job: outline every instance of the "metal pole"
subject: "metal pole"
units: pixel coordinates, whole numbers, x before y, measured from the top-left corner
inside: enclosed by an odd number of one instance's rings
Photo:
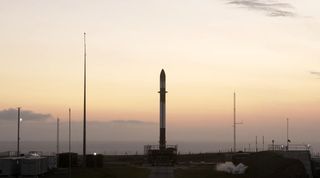
[[[272,150],[275,151],[275,142],[276,141],[272,140]]]
[[[71,178],[71,162],[72,164],[71,159],[72,159],[71,154],[71,110],[69,107],[69,178]]]
[[[16,124],[18,124],[17,128],[18,126],[17,131],[17,156],[20,156],[20,112],[21,108],[19,106],[18,108],[18,123]]]
[[[262,140],[263,147],[262,151],[264,151],[264,137],[263,135]]]
[[[287,118],[287,145],[286,150],[289,151],[289,118]]]
[[[234,91],[234,125],[233,123],[234,131],[234,146],[233,151],[236,152],[236,94]]]
[[[57,154],[59,154],[59,124],[60,120],[61,119],[57,118]]]
[[[257,135],[255,141],[256,148],[256,152],[258,152],[258,146]]]
[[[84,103],[83,120],[83,167],[86,167],[86,33],[84,33]]]
[[[233,148],[234,146],[233,151],[235,152],[237,151],[236,144],[236,126],[239,124],[243,124],[243,122],[236,122],[236,94],[234,91],[234,120],[233,124],[234,132],[234,144]]]

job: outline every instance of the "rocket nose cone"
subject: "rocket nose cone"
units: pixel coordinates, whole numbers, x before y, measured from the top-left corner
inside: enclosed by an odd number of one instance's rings
[[[164,69],[162,69],[160,75],[160,80],[165,80],[165,73]]]

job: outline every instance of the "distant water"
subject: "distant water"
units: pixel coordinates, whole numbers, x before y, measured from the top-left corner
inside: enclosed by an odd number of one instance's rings
[[[105,142],[95,141],[93,142],[87,142],[87,154],[94,153],[94,152],[104,154],[111,155],[115,155],[130,154],[128,155],[137,154],[143,154],[144,149],[144,145],[151,144],[155,144],[151,142],[117,142],[119,141],[111,142]],[[173,142],[178,145],[178,149],[180,153],[194,153],[217,152],[226,152],[230,151],[233,145],[232,143],[212,142]],[[26,153],[30,151],[41,151],[45,154],[54,154],[57,150],[57,143],[53,141],[21,141],[20,148],[22,153]],[[8,141],[0,141],[0,152],[7,151],[16,151],[16,142]],[[73,141],[71,148],[72,152],[82,153],[82,142],[78,141]],[[68,142],[64,141],[60,141],[60,152],[68,152]],[[311,151],[316,154],[320,152],[320,143],[313,143]],[[237,148],[240,150],[249,150],[249,143],[238,143]],[[255,152],[255,144],[250,144],[250,150]],[[262,144],[258,145],[258,150],[262,150]],[[265,150],[267,149],[267,145],[265,145]]]

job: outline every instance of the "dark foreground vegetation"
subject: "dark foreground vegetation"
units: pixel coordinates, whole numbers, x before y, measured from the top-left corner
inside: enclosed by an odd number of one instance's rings
[[[222,172],[218,172],[213,168],[205,167],[207,168],[201,167],[193,167],[195,168],[181,169],[176,169],[174,173],[175,173],[175,178],[246,178],[249,176],[245,175],[234,175]]]
[[[175,172],[175,178],[308,178],[304,167],[302,163],[297,160],[284,158],[274,153],[270,152],[258,152],[260,153],[246,154],[241,154],[234,156],[233,161],[235,163],[242,163],[248,166],[248,168],[245,173],[246,174],[240,175],[234,175],[227,173],[221,172],[217,172],[213,166],[197,166],[188,168],[176,169]]]
[[[141,168],[130,166],[123,165],[121,166],[116,166],[104,168],[85,168],[87,169],[79,168],[73,168],[71,173],[71,177],[74,178],[148,178],[149,173],[150,171],[149,169]],[[45,178],[69,178],[68,171],[67,169],[60,169],[46,175],[42,177]]]
[[[307,173],[302,163],[298,160],[285,158],[273,152],[259,152],[257,153],[239,153],[235,154],[227,153],[205,154],[181,155],[178,159],[178,163],[174,168],[174,177],[177,178],[307,178]],[[143,156],[104,156],[104,166],[101,168],[88,168],[84,169],[80,167],[72,168],[71,177],[74,178],[148,178],[151,171],[148,167],[143,167]],[[226,161],[231,161],[236,164],[242,163],[249,167],[243,175],[235,175],[223,172],[216,171],[215,166],[218,163],[223,163]],[[68,169],[64,168],[60,168],[43,176],[43,178],[68,178]]]

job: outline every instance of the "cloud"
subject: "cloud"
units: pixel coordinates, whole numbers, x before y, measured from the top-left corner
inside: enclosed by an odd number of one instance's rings
[[[297,15],[294,11],[294,8],[291,4],[287,3],[282,3],[276,0],[272,1],[273,0],[227,0],[229,5],[230,4],[231,4],[246,8],[250,10],[252,10],[261,11],[266,13],[266,15],[273,17],[293,17]]]
[[[46,120],[53,117],[51,116],[53,115],[49,114],[35,113],[35,112],[28,110],[21,110],[21,118],[25,121],[39,121]],[[17,109],[11,108],[8,109],[0,110],[0,120],[12,121],[16,121],[17,119]]]
[[[146,124],[150,125],[151,124],[156,124],[152,122],[148,122],[139,120],[113,120],[111,121],[110,122],[110,123],[117,124],[138,124],[136,125],[141,124]]]
[[[320,72],[312,71],[310,71],[310,74],[318,77],[319,80],[320,78]]]
[[[320,76],[320,72],[311,71],[310,74]]]

